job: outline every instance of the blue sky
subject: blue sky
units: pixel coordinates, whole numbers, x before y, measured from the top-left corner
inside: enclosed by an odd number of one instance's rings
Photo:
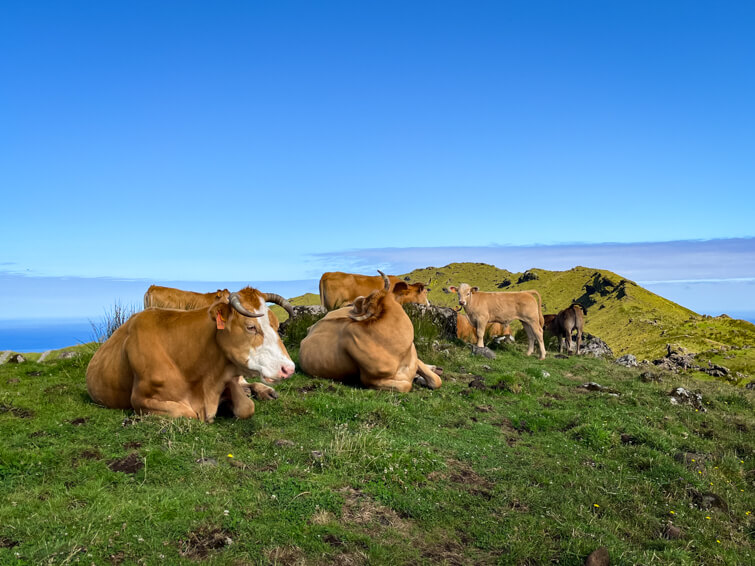
[[[666,296],[686,287],[685,306],[697,309],[735,295],[742,311],[755,310],[752,295],[755,194],[755,33],[755,5],[750,2],[273,2],[37,2],[4,2],[0,28],[0,182],[4,214],[0,227],[0,318],[17,318],[17,303],[44,284],[55,294],[44,315],[70,316],[81,304],[112,292],[111,281],[162,282],[239,282],[312,280],[325,270],[393,266],[400,272],[434,263],[427,258],[489,262],[514,271],[520,258],[526,267],[565,268],[571,264],[608,268],[640,281],[661,281]],[[691,269],[673,247],[605,246],[605,244],[705,243],[705,254],[680,254],[703,269]],[[730,246],[737,246],[742,263],[730,259]],[[669,273],[669,261],[687,274]],[[29,306],[28,316],[43,315]]]

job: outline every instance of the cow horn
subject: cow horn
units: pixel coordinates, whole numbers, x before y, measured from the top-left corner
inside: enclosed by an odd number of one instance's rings
[[[280,306],[285,309],[291,319],[293,319],[295,315],[294,307],[285,299],[281,296],[277,294],[273,293],[263,293],[265,298],[266,302],[271,302],[276,304]]]
[[[230,294],[229,299],[229,304],[237,311],[241,314],[248,317],[261,317],[264,313],[257,314],[249,311],[244,308],[241,304],[238,294],[234,292]]]
[[[380,274],[382,277],[384,281],[384,290],[387,291],[390,289],[390,282],[388,278],[381,270],[377,270]]]

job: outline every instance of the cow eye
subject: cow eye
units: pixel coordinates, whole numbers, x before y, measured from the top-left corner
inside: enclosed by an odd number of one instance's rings
[[[247,331],[251,333],[256,333],[257,331],[257,327],[253,325],[251,325],[246,327]]]

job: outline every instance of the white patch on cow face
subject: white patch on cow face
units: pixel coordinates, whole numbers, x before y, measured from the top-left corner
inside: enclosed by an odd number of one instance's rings
[[[247,366],[250,370],[258,372],[265,383],[272,383],[282,378],[288,377],[295,371],[295,365],[288,357],[281,346],[279,336],[270,323],[267,305],[263,304],[261,308],[264,316],[253,319],[259,323],[264,340],[260,346],[250,348]],[[258,314],[260,309],[255,310]]]

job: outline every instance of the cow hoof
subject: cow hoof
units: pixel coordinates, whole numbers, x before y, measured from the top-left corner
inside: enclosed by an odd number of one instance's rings
[[[438,366],[430,366],[430,367],[434,373],[435,373],[438,375],[442,375],[444,370],[443,369],[442,367]]]
[[[420,375],[416,375],[414,379],[414,383],[421,386],[428,387],[427,382],[424,377]]]
[[[280,396],[277,391],[271,388],[267,390],[259,392],[258,397],[256,398],[263,400],[272,400],[276,399]]]

